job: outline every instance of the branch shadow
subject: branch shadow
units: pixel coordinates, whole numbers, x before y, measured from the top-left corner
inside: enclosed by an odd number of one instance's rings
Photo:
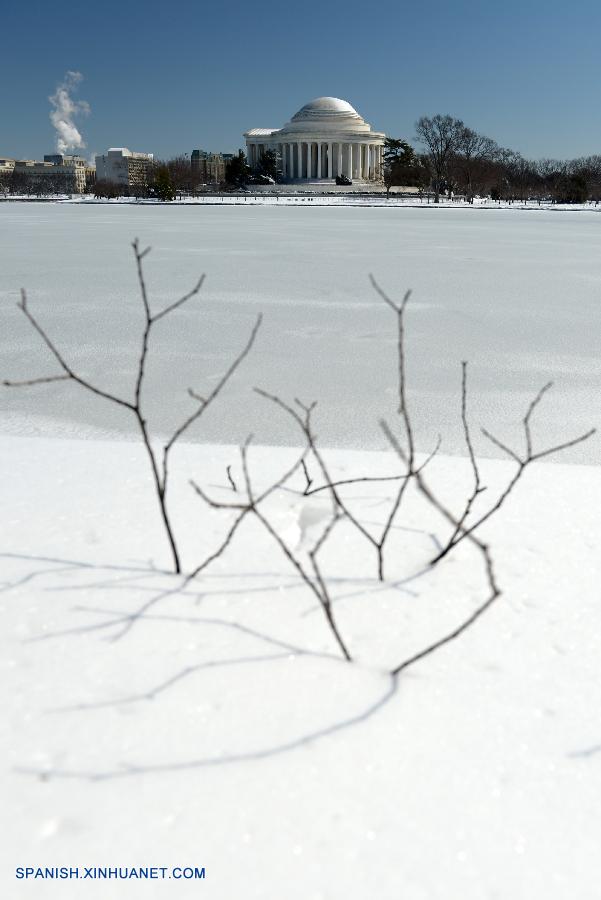
[[[144,765],[125,763],[112,770],[100,771],[71,770],[58,768],[41,770],[30,767],[17,767],[13,770],[19,774],[36,776],[42,780],[61,779],[83,780],[97,782],[127,778],[144,775],[156,775],[267,760],[313,744],[322,739],[348,730],[366,722],[385,707],[396,695],[399,682],[398,676],[387,673],[387,686],[381,695],[360,712],[282,743],[252,751],[220,756],[206,756],[174,763],[163,763]],[[336,659],[342,665],[348,665],[344,661]]]

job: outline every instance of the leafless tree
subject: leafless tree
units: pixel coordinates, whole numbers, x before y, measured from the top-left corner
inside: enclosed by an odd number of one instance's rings
[[[458,172],[462,186],[470,202],[472,202],[476,191],[490,173],[490,164],[496,160],[498,156],[499,149],[495,141],[465,126],[459,133],[454,155],[452,159],[452,168]]]
[[[125,398],[103,389],[75,371],[29,307],[25,290],[21,291],[21,299],[18,306],[47,347],[63,373],[20,381],[3,380],[5,387],[28,387],[55,381],[70,381],[99,397],[127,410],[134,418],[149,461],[162,521],[169,545],[175,572],[181,573],[181,560],[167,504],[170,454],[175,444],[204,413],[221,392],[251,349],[261,323],[261,314],[257,319],[245,345],[221,378],[206,396],[201,396],[190,388],[188,392],[196,406],[165,442],[160,451],[153,447],[151,435],[144,410],[143,391],[151,334],[155,324],[181,307],[200,292],[205,276],[200,277],[191,290],[158,312],[153,312],[150,305],[143,269],[143,261],[151,248],[140,250],[137,239],[133,245],[144,318],[144,324],[140,350],[137,362],[133,397]]]
[[[448,115],[442,115],[438,114],[433,117],[422,117],[415,123],[417,138],[425,147],[434,180],[435,202],[439,203],[441,187],[446,177],[449,163],[457,149],[460,139],[465,127],[463,122]]]

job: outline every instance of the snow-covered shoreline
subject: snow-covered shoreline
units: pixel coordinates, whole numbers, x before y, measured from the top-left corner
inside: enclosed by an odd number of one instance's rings
[[[300,190],[296,192],[276,193],[272,194],[249,191],[242,194],[212,194],[193,197],[181,197],[167,203],[152,199],[122,198],[97,198],[87,195],[69,195],[53,197],[28,197],[10,196],[0,197],[0,202],[78,204],[89,206],[139,206],[165,208],[172,208],[180,206],[289,206],[309,205],[317,207],[328,206],[340,208],[346,207],[402,209],[455,210],[469,210],[473,212],[481,210],[497,210],[553,212],[601,212],[601,204],[591,201],[581,204],[565,204],[534,200],[522,201],[494,201],[484,198],[476,198],[473,204],[467,202],[442,198],[438,204],[428,198],[406,197],[397,193],[388,197],[371,193],[352,195],[323,194]]]

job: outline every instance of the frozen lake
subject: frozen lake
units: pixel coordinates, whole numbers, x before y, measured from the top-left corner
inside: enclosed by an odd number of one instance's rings
[[[20,286],[27,287],[30,303],[74,367],[108,389],[130,395],[142,319],[130,242],[135,236],[153,248],[146,267],[151,302],[157,309],[186,291],[202,271],[208,276],[201,296],[156,327],[149,374],[146,413],[158,432],[176,424],[190,408],[186,387],[206,391],[241,347],[259,310],[265,322],[254,351],[226,393],[192,436],[199,441],[240,441],[251,430],[260,443],[298,443],[298,436],[286,421],[250,391],[256,384],[288,398],[319,399],[317,422],[322,444],[371,448],[383,446],[377,418],[393,414],[395,390],[395,320],[368,284],[370,271],[394,298],[410,287],[415,294],[407,316],[410,393],[420,449],[428,449],[441,432],[446,452],[463,452],[459,427],[460,361],[469,359],[471,370],[471,419],[511,441],[529,400],[542,384],[553,379],[555,386],[536,419],[543,442],[564,439],[601,421],[601,253],[601,220],[596,213],[505,210],[421,209],[73,205],[0,203],[0,273],[2,377],[16,379],[56,373],[56,366],[15,306]],[[12,434],[131,435],[128,416],[75,387],[58,384],[1,393],[3,430]],[[600,446],[598,438],[562,458],[598,462]],[[479,453],[491,452],[484,440],[478,440]]]

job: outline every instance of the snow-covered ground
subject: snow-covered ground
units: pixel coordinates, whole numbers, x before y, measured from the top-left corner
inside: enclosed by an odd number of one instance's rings
[[[157,308],[187,290],[202,271],[208,275],[201,296],[158,327],[153,339],[147,412],[155,430],[166,430],[189,409],[188,386],[202,391],[218,377],[244,343],[258,311],[265,315],[257,346],[228,392],[227,401],[215,408],[193,436],[203,441],[238,442],[251,430],[265,444],[294,443],[297,437],[249,391],[257,384],[285,395],[319,400],[316,423],[323,445],[374,448],[383,446],[376,418],[394,410],[395,320],[368,283],[370,271],[390,294],[399,298],[408,287],[415,292],[406,318],[409,373],[419,447],[427,451],[441,432],[446,453],[464,452],[458,417],[459,361],[469,360],[472,417],[476,425],[495,426],[501,437],[516,439],[515,426],[534,392],[549,379],[556,383],[539,424],[547,441],[562,440],[568,422],[582,431],[599,420],[601,389],[598,336],[601,332],[601,258],[598,252],[599,220],[596,213],[457,209],[391,209],[80,205],[0,203],[0,294],[3,322],[0,338],[3,377],[22,378],[55,372],[53,364],[15,305],[20,287],[28,288],[30,304],[72,361],[108,386],[124,392],[131,390],[134,362],[132,350],[140,340],[141,310],[130,243],[134,236],[154,248],[146,263],[151,302]],[[67,385],[55,384],[26,393],[1,395],[3,426],[12,433],[129,435],[129,418]],[[600,458],[597,440],[574,451],[570,459],[595,462]],[[491,452],[482,441],[479,454]]]
[[[243,205],[294,206],[305,204],[313,206],[350,206],[390,208],[413,208],[491,210],[505,209],[556,212],[564,211],[577,212],[601,212],[599,201],[590,201],[580,204],[563,204],[545,200],[506,200],[494,201],[484,197],[476,197],[472,205],[463,197],[441,197],[437,205],[431,197],[418,195],[404,190],[397,192],[393,189],[388,197],[382,188],[366,185],[357,185],[350,189],[320,186],[314,183],[272,188],[250,187],[246,190],[227,194],[217,191],[191,196],[179,196],[168,205],[174,206],[189,205]],[[8,203],[25,204],[31,202],[95,205],[162,206],[162,201],[122,197],[107,199],[96,198],[91,195],[77,195],[73,194],[41,197],[13,196],[0,199]]]
[[[258,521],[247,518],[225,554],[190,584],[166,572],[170,559],[143,450],[135,440],[127,414],[69,384],[59,382],[0,393],[2,689],[2,888],[6,900],[29,898],[272,900],[596,900],[601,777],[599,556],[601,488],[598,436],[550,462],[531,466],[507,503],[483,530],[503,594],[467,633],[392,679],[389,670],[463,621],[487,596],[481,559],[466,541],[434,571],[426,566],[450,527],[410,490],[391,533],[384,584],[376,580],[374,550],[345,522],[324,548],[323,564],[339,626],[355,660],[344,663],[313,595]],[[28,289],[29,303],[76,369],[107,388],[131,397],[142,322],[130,242],[135,235],[154,248],[146,263],[152,308],[171,302],[207,271],[202,296],[155,325],[144,407],[154,435],[170,430],[190,408],[187,386],[206,394],[241,349],[259,310],[265,319],[254,350],[199,427],[173,454],[169,508],[187,572],[215,550],[229,527],[231,513],[209,509],[189,486],[194,477],[215,500],[235,499],[225,467],[243,484],[236,443],[253,430],[258,447],[250,451],[251,476],[259,487],[274,481],[298,454],[299,435],[280,412],[251,392],[255,384],[290,398],[317,399],[316,427],[336,477],[389,476],[399,469],[378,428],[378,418],[395,415],[395,317],[368,285],[370,270],[393,296],[415,289],[407,315],[408,393],[420,451],[430,450],[440,432],[443,448],[425,472],[446,504],[459,511],[471,484],[460,420],[460,360],[470,360],[470,413],[478,455],[498,454],[476,429],[482,424],[517,448],[523,412],[541,384],[556,380],[533,422],[536,449],[571,437],[599,423],[598,336],[601,332],[596,212],[349,209],[0,203],[1,377],[15,379],[56,374],[56,366],[15,305],[21,285]],[[269,520],[302,559],[323,526],[329,502],[323,493],[304,498],[298,473],[265,504]],[[205,880],[20,881],[14,867],[205,867]],[[343,495],[366,528],[381,527],[390,505],[391,482],[347,485]],[[482,459],[482,508],[493,502],[516,468],[510,460]]]
[[[131,443],[3,437],[0,443],[3,478],[2,589],[3,814],[9,826],[2,843],[2,896],[8,900],[87,897],[102,900],[195,897],[259,900],[455,900],[597,900],[601,778],[599,553],[600,469],[575,465],[536,465],[487,531],[503,596],[469,632],[392,682],[386,670],[460,621],[484,596],[480,562],[467,546],[433,575],[421,570],[448,529],[411,494],[393,535],[387,584],[374,580],[373,560],[355,535],[343,529],[326,561],[340,627],[358,661],[342,663],[314,599],[266,534],[249,523],[243,527],[226,555],[181,592],[167,594],[125,632],[126,617],[182,580],[162,573],[169,560],[141,449]],[[235,448],[188,445],[177,453],[172,510],[188,568],[213,549],[226,531],[228,514],[208,511],[186,483],[194,475],[215,498],[230,499],[225,466],[241,479]],[[14,866],[206,866],[205,881],[15,881]],[[303,523],[317,520],[327,500],[280,491],[269,504],[269,517],[297,548]],[[458,508],[470,476],[466,461],[440,457],[426,470],[446,501]],[[393,454],[339,451],[327,454],[340,477],[394,472]],[[354,509],[371,528],[384,519],[389,486],[368,484],[345,489]],[[252,451],[251,469],[258,485],[273,480],[295,454],[287,448]],[[489,460],[483,464],[484,482],[493,496],[513,472],[512,463]]]

